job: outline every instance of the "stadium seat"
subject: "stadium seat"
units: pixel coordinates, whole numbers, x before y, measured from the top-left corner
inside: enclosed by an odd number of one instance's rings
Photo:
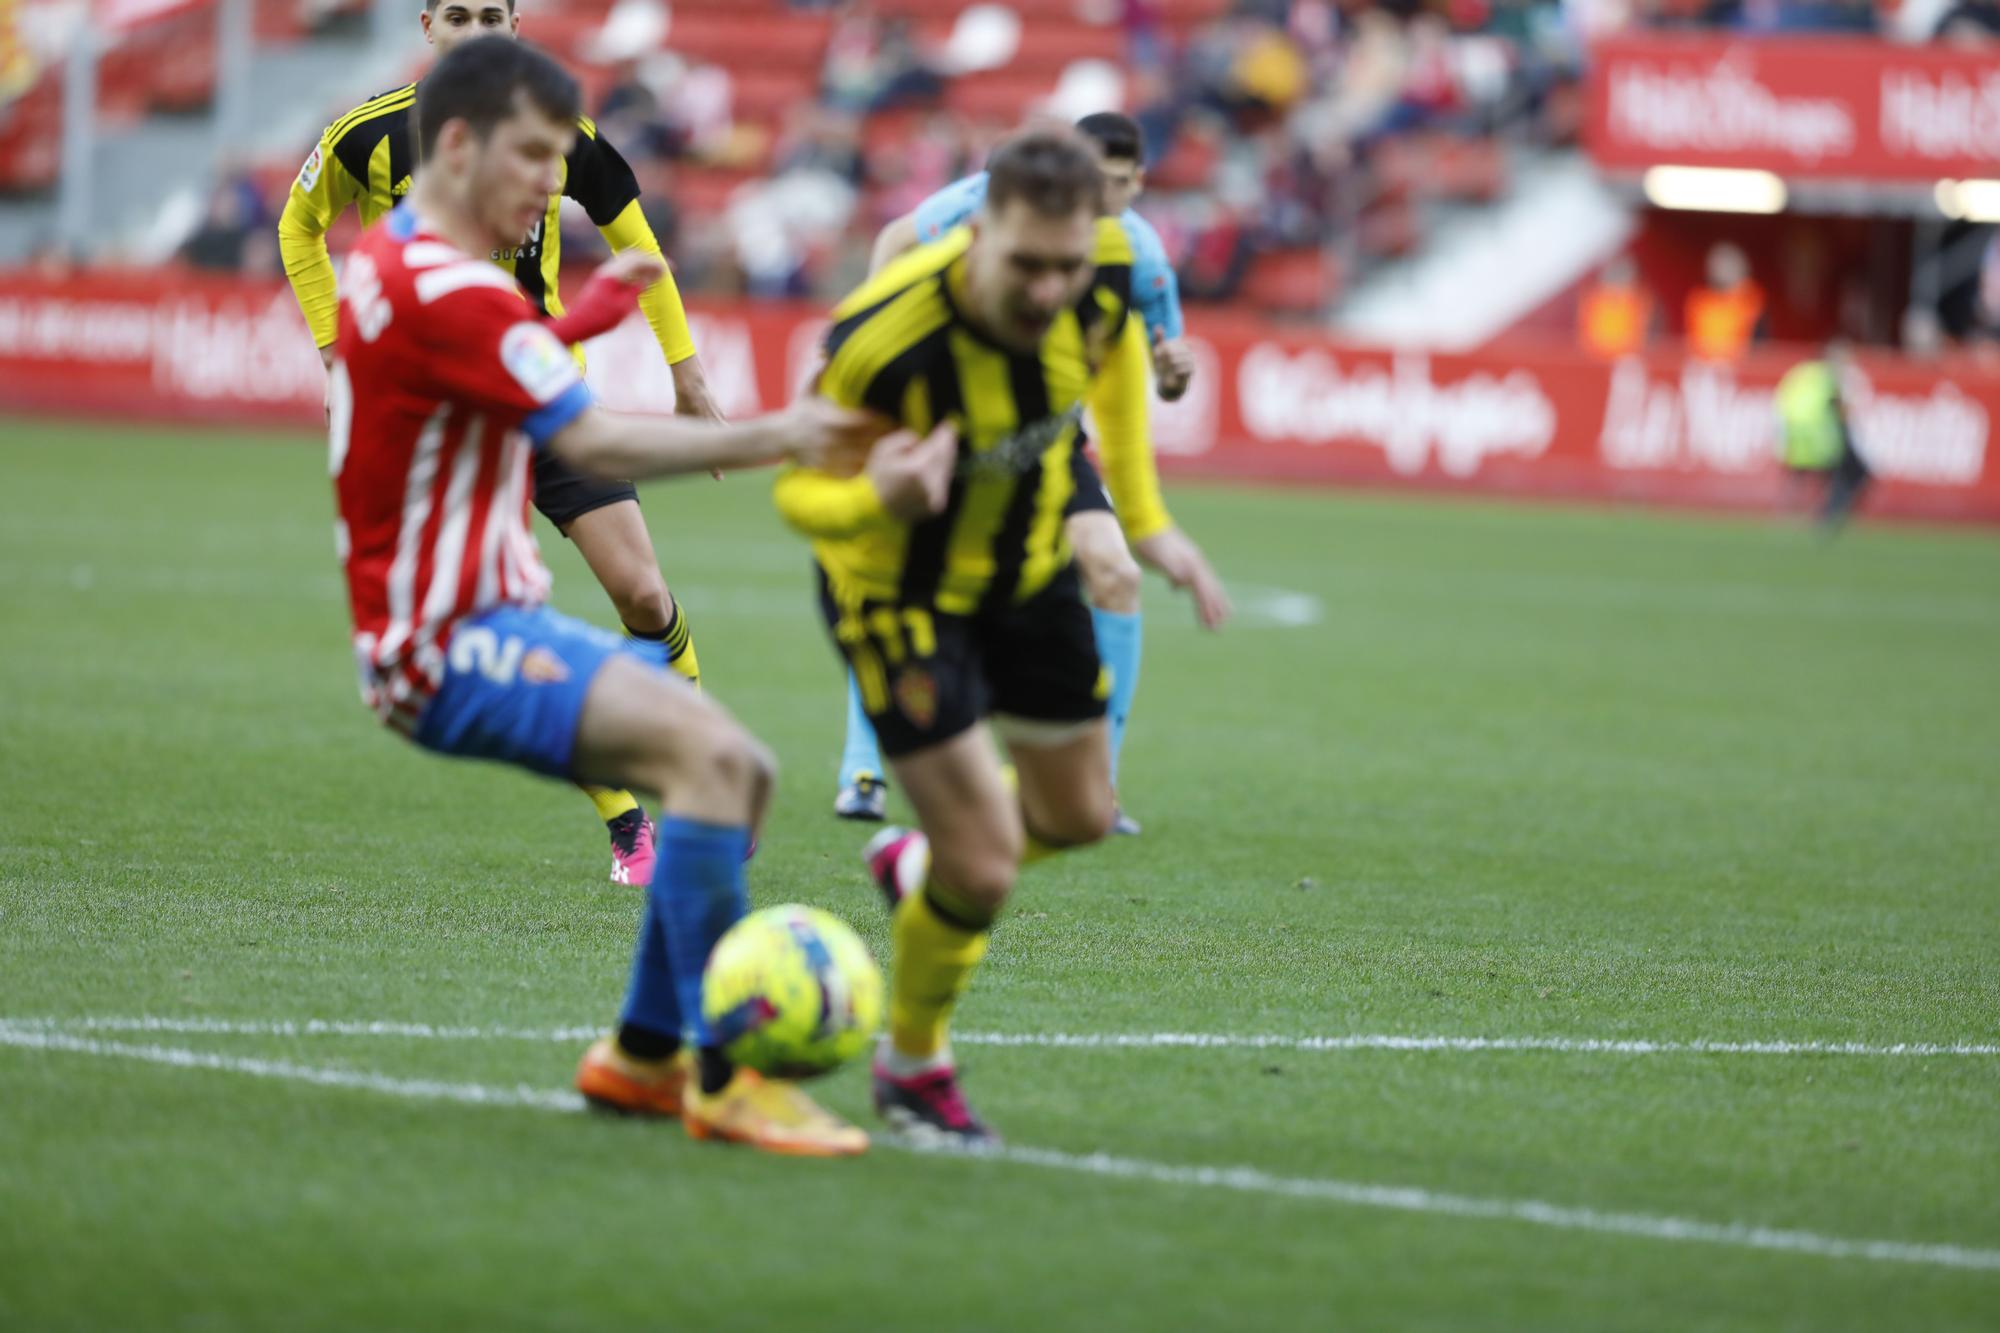
[[[830,24],[822,14],[784,12],[774,15],[677,9],[667,34],[667,49],[723,67],[733,74],[750,68],[800,70],[816,74],[823,60]]]
[[[33,85],[16,99],[0,109],[0,192],[31,192],[45,189],[55,184],[60,172],[61,109],[61,74],[57,67],[44,70]]]
[[[983,119],[1009,124],[1017,123],[1035,102],[1047,97],[1054,91],[1056,80],[1053,73],[1019,73],[1011,67],[999,71],[969,75],[953,80],[946,87],[944,102],[951,109],[974,120]]]
[[[1249,307],[1283,315],[1305,316],[1321,314],[1338,295],[1341,284],[1340,264],[1321,247],[1296,247],[1262,252],[1251,259],[1238,296]]]

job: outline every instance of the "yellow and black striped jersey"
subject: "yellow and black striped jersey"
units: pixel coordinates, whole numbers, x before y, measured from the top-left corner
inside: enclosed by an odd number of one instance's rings
[[[928,520],[906,525],[887,516],[866,477],[840,478],[798,467],[780,475],[775,494],[779,508],[793,526],[815,538],[814,552],[840,601],[889,600],[961,614],[1025,599],[1042,589],[1070,560],[1062,518],[1074,487],[1070,463],[1087,401],[1106,391],[1142,400],[1147,391],[1139,321],[1130,318],[1132,250],[1116,219],[1103,219],[1096,230],[1094,280],[1077,303],[1060,314],[1035,354],[1015,351],[991,340],[963,316],[964,258],[972,233],[963,228],[897,259],[835,309],[819,391],[842,405],[867,407],[920,433],[949,418],[959,427],[959,456],[945,509]],[[1134,338],[1140,348],[1136,376],[1119,349]]]
[[[337,292],[323,237],[350,203],[368,226],[392,210],[410,188],[415,149],[412,131],[417,85],[411,84],[371,99],[329,125],[293,183],[279,228],[286,272],[320,347],[333,342],[337,318]],[[530,300],[549,314],[562,313],[557,283],[560,264],[560,201],[564,196],[579,202],[615,251],[636,247],[660,252],[640,209],[640,188],[631,168],[588,118],[580,118],[577,141],[563,163],[562,185],[533,231],[513,248],[493,252],[493,261],[513,273]],[[694,351],[677,289],[670,274],[642,297],[642,304],[671,365]]]

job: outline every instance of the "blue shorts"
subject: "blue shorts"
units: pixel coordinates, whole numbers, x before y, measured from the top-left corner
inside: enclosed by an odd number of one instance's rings
[[[623,654],[665,671],[665,645],[624,638],[549,609],[506,606],[468,618],[455,626],[448,646],[444,682],[419,719],[412,739],[426,748],[451,756],[506,761],[553,777],[569,777],[578,723],[591,681],[609,658]]]

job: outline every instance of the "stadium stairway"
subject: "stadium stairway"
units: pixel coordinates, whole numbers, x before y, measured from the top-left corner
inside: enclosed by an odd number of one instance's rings
[[[1493,339],[1612,256],[1628,240],[1634,225],[1629,206],[1601,181],[1582,154],[1574,150],[1547,151],[1515,143],[1507,148],[1511,158],[1505,196],[1489,203],[1472,197],[1431,202],[1423,246],[1406,257],[1378,264],[1355,282],[1339,307],[1334,326],[1341,335],[1359,341],[1462,351]],[[1548,245],[1550,234],[1565,237],[1562,246]]]
[[[0,265],[19,264],[55,247],[78,257],[152,263],[167,259],[201,220],[221,170],[287,152],[314,137],[332,106],[359,84],[384,89],[397,83],[419,42],[412,26],[391,28],[392,36],[379,40],[361,11],[339,16],[314,32],[267,25],[261,12],[251,48],[240,121],[248,130],[227,143],[220,132],[213,76],[163,105],[158,99],[125,109],[118,104],[131,79],[109,56],[100,65],[98,134],[92,157],[90,222],[84,235],[59,236],[58,202],[53,191],[0,194]]]

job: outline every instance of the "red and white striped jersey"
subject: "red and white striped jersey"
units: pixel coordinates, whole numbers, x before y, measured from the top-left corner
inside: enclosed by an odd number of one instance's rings
[[[362,695],[381,719],[408,733],[441,682],[450,634],[461,619],[498,606],[540,604],[551,582],[529,525],[531,454],[591,403],[569,351],[543,326],[509,274],[423,230],[407,204],[364,233],[344,268],[330,398],[330,465],[337,505],[336,542],[347,581]]]

